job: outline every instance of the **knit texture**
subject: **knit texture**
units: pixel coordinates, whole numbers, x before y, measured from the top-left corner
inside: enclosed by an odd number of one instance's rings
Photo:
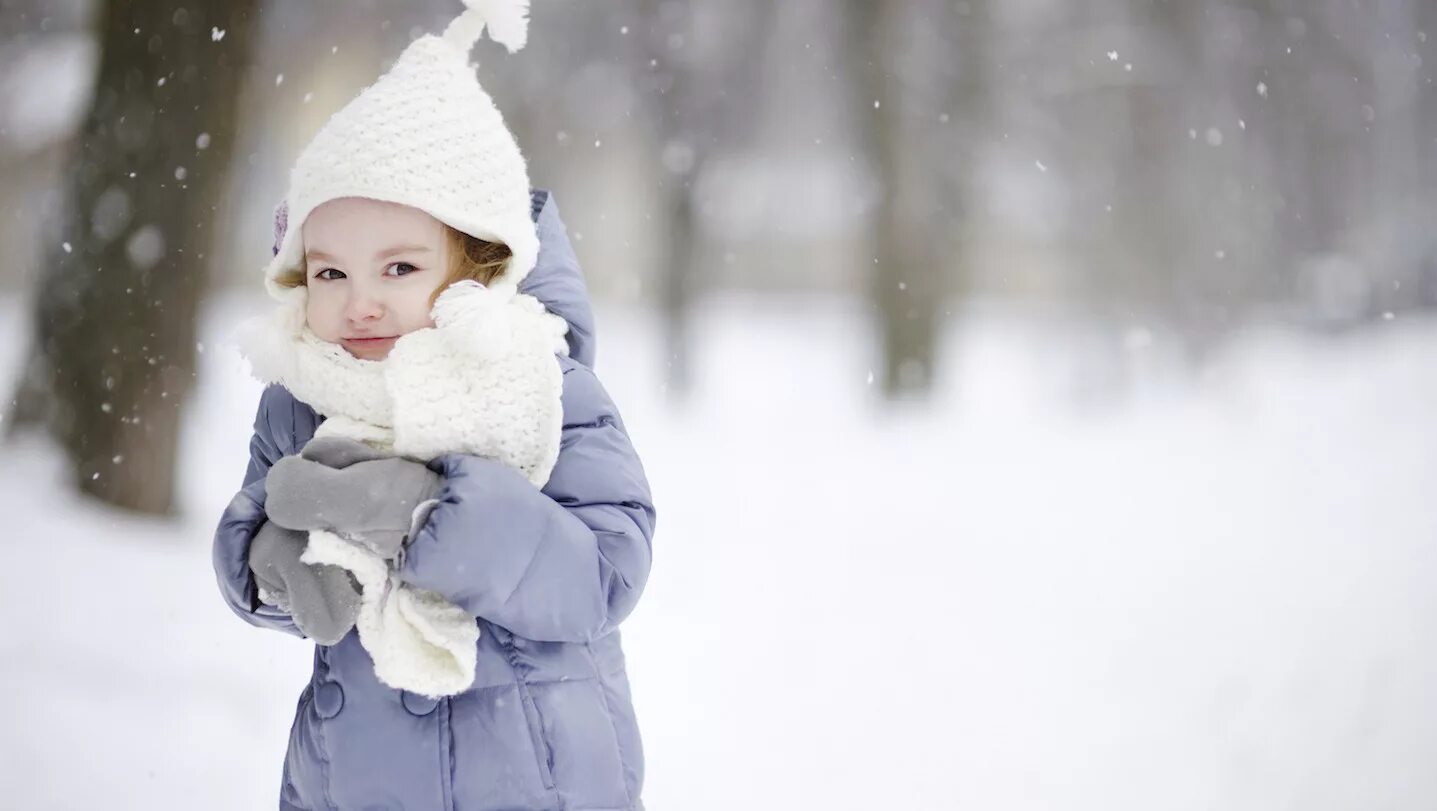
[[[530,212],[530,187],[524,158],[493,101],[478,83],[466,49],[446,37],[427,35],[410,44],[390,70],[329,119],[299,156],[292,170],[285,202],[288,227],[264,273],[268,291],[281,301],[296,293],[275,283],[280,273],[303,264],[302,225],[315,208],[330,200],[354,195],[418,208],[463,233],[507,245],[513,254],[505,271],[490,287],[513,291],[534,265],[539,244]]]

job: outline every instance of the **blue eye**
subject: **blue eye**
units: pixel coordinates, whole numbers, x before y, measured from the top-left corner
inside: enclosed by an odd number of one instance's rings
[[[343,272],[333,268],[327,268],[315,274],[315,278],[326,280],[335,280],[345,278],[345,274]],[[332,276],[325,274],[332,274],[337,274]]]
[[[400,276],[404,276],[419,270],[419,268],[409,263],[400,262],[390,266],[388,270],[397,271],[388,275]]]

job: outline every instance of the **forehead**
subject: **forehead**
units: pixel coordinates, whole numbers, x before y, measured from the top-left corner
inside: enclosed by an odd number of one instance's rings
[[[306,220],[301,231],[305,247],[320,249],[327,252],[346,251],[362,252],[372,248],[382,249],[400,243],[439,247],[442,236],[442,224],[427,213],[410,206],[358,197],[347,197],[328,201],[315,209]]]

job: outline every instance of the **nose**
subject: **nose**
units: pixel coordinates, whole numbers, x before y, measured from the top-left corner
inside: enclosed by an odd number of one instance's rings
[[[346,304],[345,317],[352,322],[361,322],[378,319],[384,314],[384,306],[382,301],[377,297],[365,291],[355,291],[350,296]]]

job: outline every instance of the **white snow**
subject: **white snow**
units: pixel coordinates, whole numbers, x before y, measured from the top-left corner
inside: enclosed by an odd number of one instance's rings
[[[166,252],[166,243],[163,233],[159,227],[153,224],[146,224],[138,229],[131,235],[126,244],[127,257],[133,267],[144,270],[152,267],[162,259]]]
[[[1245,337],[1194,384],[1162,378],[1102,407],[1075,407],[1065,393],[1084,361],[1076,334],[1014,312],[978,308],[945,337],[944,385],[933,404],[883,408],[865,379],[875,363],[860,306],[817,300],[777,302],[749,298],[713,301],[696,323],[698,391],[685,406],[663,403],[655,315],[601,311],[601,371],[646,461],[660,511],[652,580],[624,635],[647,756],[646,804],[655,809],[1411,809],[1437,804],[1437,588],[1437,518],[1428,501],[1437,483],[1437,319],[1407,316],[1340,340],[1266,330]],[[241,477],[257,391],[222,338],[251,300],[223,299],[204,319],[201,385],[185,432],[183,517],[170,523],[118,515],[65,494],[54,453],[36,440],[0,448],[0,514],[6,515],[7,564],[0,579],[0,718],[0,795],[8,808],[142,808],[273,808],[289,721],[310,661],[307,643],[244,625],[222,605],[209,563],[209,533]],[[0,297],[0,380],[10,380],[25,322],[18,300]],[[1159,353],[1163,333],[1138,327],[1147,340],[1126,350],[1135,363]]]
[[[22,151],[37,150],[75,131],[83,119],[94,82],[94,75],[99,56],[98,48],[89,35],[76,33],[52,35],[35,39],[27,44],[9,44],[0,56],[0,131]]]

